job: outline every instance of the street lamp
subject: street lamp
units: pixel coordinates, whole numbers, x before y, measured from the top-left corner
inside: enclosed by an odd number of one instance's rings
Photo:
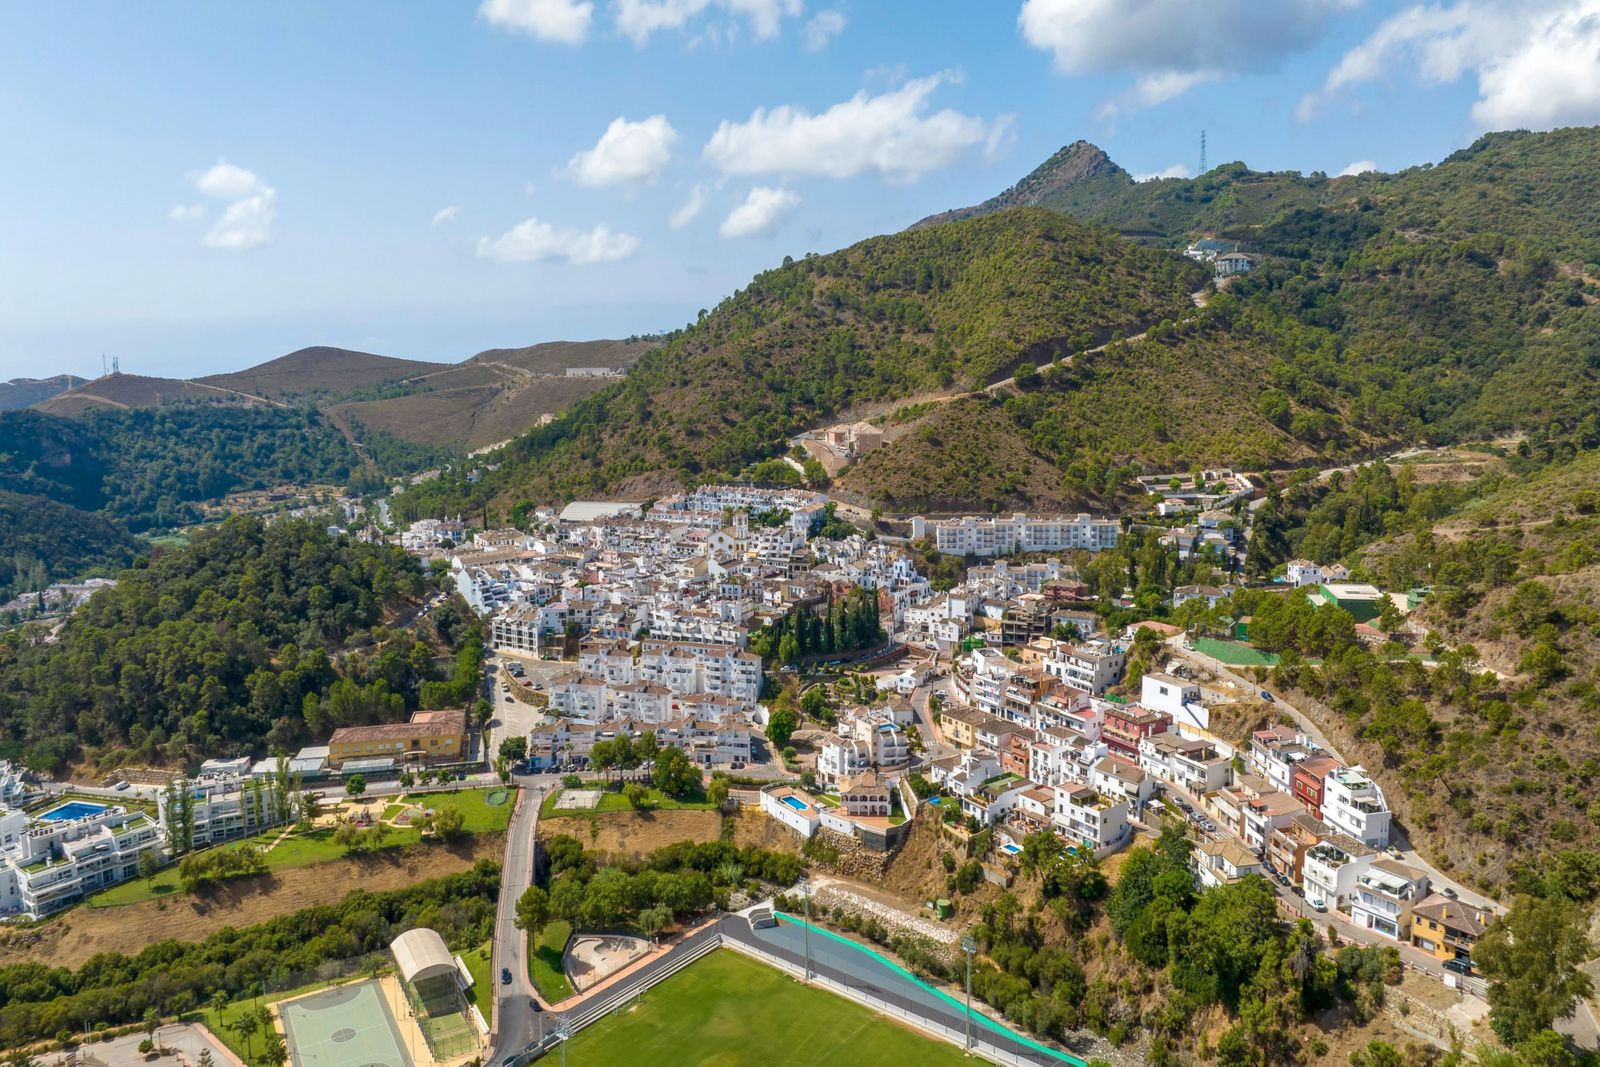
[[[975,940],[969,935],[963,935],[959,946],[965,957],[965,983],[966,1001],[965,1012],[966,1030],[964,1044],[964,1048],[970,1050],[972,1046],[971,983],[971,972],[972,960],[977,948]]]

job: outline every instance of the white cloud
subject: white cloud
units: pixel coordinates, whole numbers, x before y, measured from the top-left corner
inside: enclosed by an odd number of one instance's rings
[[[843,32],[847,23],[846,15],[837,9],[826,9],[819,12],[807,22],[802,32],[803,45],[806,51],[815,52],[823,50],[831,39]]]
[[[1273,69],[1286,57],[1310,49],[1322,35],[1328,15],[1353,8],[1360,0],[1212,0],[1204,4],[1183,0],[1024,0],[1017,23],[1027,44],[1053,54],[1056,70],[1070,75],[1124,73],[1136,75],[1135,86],[1100,105],[1102,116],[1147,107],[1170,100],[1199,84],[1241,74]]]
[[[669,224],[672,229],[681,229],[690,224],[701,212],[705,203],[705,191],[703,185],[697,184],[692,188],[687,199],[669,215]]]
[[[575,154],[566,166],[566,172],[579,184],[591,187],[643,183],[654,180],[671,159],[671,148],[679,137],[664,115],[657,114],[639,122],[630,122],[621,117],[614,119],[594,147]]]
[[[204,217],[206,210],[204,206],[199,204],[180,204],[172,207],[168,214],[169,219],[174,222],[189,223],[200,221]]]
[[[588,0],[483,0],[479,8],[480,16],[498,28],[526,33],[547,42],[571,45],[582,44],[588,37],[592,24],[594,4]]]
[[[228,250],[243,250],[258,247],[271,241],[271,228],[274,218],[276,195],[275,190],[267,189],[261,193],[229,204],[223,215],[203,238],[203,243],[209,247]]]
[[[1374,171],[1378,169],[1375,161],[1363,159],[1351,162],[1338,173],[1338,177],[1352,176]]]
[[[443,208],[434,213],[431,220],[431,226],[436,228],[457,218],[462,210],[461,205],[451,205]]]
[[[989,121],[948,109],[926,114],[927,100],[939,85],[953,78],[942,74],[913,81],[879,96],[868,96],[865,91],[814,116],[801,106],[787,105],[768,110],[758,108],[745,123],[722,122],[704,149],[705,158],[729,174],[791,173],[843,178],[874,170],[892,181],[911,182],[927,172],[950,165],[973,145],[996,143],[1009,127],[1008,120]]]
[[[734,208],[719,226],[718,233],[725,238],[733,238],[770,235],[789,217],[800,204],[800,197],[790,190],[760,186],[751,189],[745,201]]]
[[[770,39],[778,35],[783,18],[799,16],[803,9],[802,0],[615,0],[615,21],[617,29],[637,45],[644,45],[655,31],[681,29],[711,8],[720,8],[730,16],[744,20],[756,38],[762,40]]]
[[[1484,129],[1526,128],[1541,129],[1600,121],[1600,0],[1461,0],[1453,4],[1414,5],[1385,20],[1368,38],[1346,53],[1328,74],[1320,91],[1305,95],[1295,111],[1302,121],[1313,119],[1329,99],[1361,85],[1391,76],[1398,71],[1411,71],[1424,87],[1453,83],[1470,73],[1477,78],[1479,97],[1471,111],[1473,119]]]
[[[192,173],[191,180],[197,190],[209,196],[226,200],[242,199],[262,192],[266,187],[259,177],[252,172],[224,161],[220,161],[207,171]]]
[[[1134,175],[1134,181],[1141,182],[1153,180],[1177,178],[1186,179],[1194,176],[1191,170],[1187,165],[1179,163],[1157,171]]]
[[[221,217],[202,238],[202,243],[209,247],[228,250],[243,250],[257,247],[270,242],[277,192],[255,173],[224,161],[220,161],[207,171],[190,173],[189,180],[198,192],[228,203]],[[194,211],[192,205],[187,217],[194,220],[204,213]]]
[[[604,223],[586,231],[556,227],[537,218],[529,218],[496,238],[481,237],[477,246],[477,256],[505,263],[532,262],[557,258],[581,265],[614,262],[631,257],[639,247],[639,238],[629,234],[616,232]]]

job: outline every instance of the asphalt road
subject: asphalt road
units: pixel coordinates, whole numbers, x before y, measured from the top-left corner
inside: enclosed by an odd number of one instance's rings
[[[508,829],[501,876],[490,981],[495,983],[494,1017],[491,1024],[492,1044],[486,1063],[496,1065],[543,1037],[544,1014],[532,1008],[534,993],[528,971],[525,936],[515,925],[515,904],[533,880],[534,844],[539,808],[546,791],[543,784],[521,779],[518,805]],[[501,969],[511,972],[511,983],[501,983]]]

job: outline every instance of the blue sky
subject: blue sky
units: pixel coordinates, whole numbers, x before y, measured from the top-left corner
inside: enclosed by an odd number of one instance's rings
[[[1193,171],[1204,127],[1212,164],[1239,158],[1258,168],[1338,171],[1359,163],[1390,170],[1439,159],[1486,129],[1600,122],[1600,0],[1448,0],[1423,7],[1369,0],[834,0],[497,0],[419,3],[170,3],[8,5],[0,23],[0,377],[98,373],[101,353],[119,355],[125,372],[187,376],[243,367],[309,344],[332,344],[415,358],[460,360],[485,347],[646,332],[680,325],[785,255],[828,250],[994,194],[1074,138],[1094,140],[1134,174]]]

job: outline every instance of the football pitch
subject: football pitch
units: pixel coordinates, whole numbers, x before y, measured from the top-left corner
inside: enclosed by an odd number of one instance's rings
[[[714,952],[644,994],[639,1003],[616,1012],[573,1037],[570,1054],[574,1063],[590,1067],[634,1067],[642,1063],[667,1063],[689,1067],[726,1067],[758,1063],[772,1067],[821,1067],[843,1063],[873,1064],[914,1063],[921,1067],[953,1067],[971,1064],[957,1047],[925,1036],[826,990],[805,986],[778,970],[727,949]]]

